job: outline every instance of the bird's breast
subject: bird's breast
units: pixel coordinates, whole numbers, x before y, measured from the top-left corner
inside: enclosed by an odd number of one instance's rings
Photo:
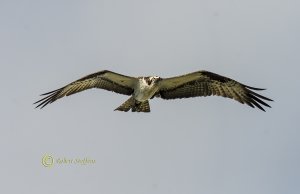
[[[142,102],[148,100],[155,94],[158,89],[158,86],[156,84],[152,84],[148,85],[148,84],[142,81],[140,81],[135,88],[134,93],[134,98],[139,101]]]

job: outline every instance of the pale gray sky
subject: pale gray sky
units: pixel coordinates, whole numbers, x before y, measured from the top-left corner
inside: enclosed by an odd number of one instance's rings
[[[138,0],[58,1],[18,0],[0,0],[0,29],[1,99],[1,131],[0,140],[1,162],[0,169],[1,193],[73,193],[138,194],[202,194],[295,194],[300,193],[300,163],[299,94],[300,2],[296,0],[256,0],[248,1],[226,0],[187,0],[183,1],[171,0],[148,1]],[[227,76],[254,87],[268,88],[262,94],[275,100],[265,112],[242,105],[234,101],[218,97],[165,101],[156,98],[150,102],[152,110],[150,114],[114,112],[115,108],[129,97],[100,90],[90,90],[58,101],[42,110],[34,109],[32,103],[40,98],[39,94],[56,89],[85,75],[105,69],[134,76],[146,75],[173,76],[204,69]],[[95,160],[95,164],[57,164],[57,158],[73,159],[86,157]],[[55,161],[51,168],[44,167],[40,162],[45,154],[51,154]]]

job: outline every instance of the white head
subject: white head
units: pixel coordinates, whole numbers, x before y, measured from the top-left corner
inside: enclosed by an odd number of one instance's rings
[[[149,77],[144,77],[145,82],[149,85],[151,85],[155,84],[162,79],[158,76],[147,76]]]

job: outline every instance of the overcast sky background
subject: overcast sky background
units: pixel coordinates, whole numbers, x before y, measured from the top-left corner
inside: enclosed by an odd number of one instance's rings
[[[300,141],[299,112],[300,12],[300,0],[255,0],[249,1],[227,0],[186,0],[182,1],[168,0],[150,1],[134,0],[62,1],[0,0],[0,35],[1,127],[0,144],[1,160],[0,171],[1,193],[88,193],[123,194],[197,194],[201,193],[214,194],[300,194]],[[39,99],[39,94],[59,88],[83,76],[105,69],[132,76],[151,75],[168,77],[205,69],[234,79],[251,86],[267,88],[262,94],[275,100],[265,112],[242,105],[232,100],[216,97],[166,101],[157,98],[150,101],[151,114],[114,112],[116,108],[129,97],[102,90],[91,90],[60,100],[41,110],[35,109],[32,103]],[[69,164],[61,165],[56,163],[49,169],[40,164],[44,154],[51,154],[54,159],[63,158],[72,159],[89,157],[97,162],[89,165]]]

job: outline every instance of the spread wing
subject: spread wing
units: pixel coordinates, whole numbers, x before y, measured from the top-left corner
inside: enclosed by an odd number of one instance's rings
[[[205,71],[200,71],[192,73],[181,76],[164,79],[161,80],[160,85],[159,95],[164,99],[187,98],[191,97],[204,96],[209,96],[214,95],[221,96],[233,99],[243,104],[245,103],[253,108],[256,107],[264,111],[265,111],[261,105],[268,107],[270,107],[267,103],[263,101],[274,101],[254,92],[253,90],[263,90],[265,89],[256,88],[245,85],[238,82],[232,79],[213,73]]]
[[[132,95],[134,86],[137,80],[137,78],[127,76],[119,74],[106,70],[88,75],[69,84],[59,89],[46,93],[42,94],[41,96],[45,95],[47,96],[38,101],[33,104],[39,104],[35,107],[38,108],[38,107],[42,108],[48,104],[50,104],[60,98],[74,94],[88,89],[95,88],[99,88],[125,95]]]

